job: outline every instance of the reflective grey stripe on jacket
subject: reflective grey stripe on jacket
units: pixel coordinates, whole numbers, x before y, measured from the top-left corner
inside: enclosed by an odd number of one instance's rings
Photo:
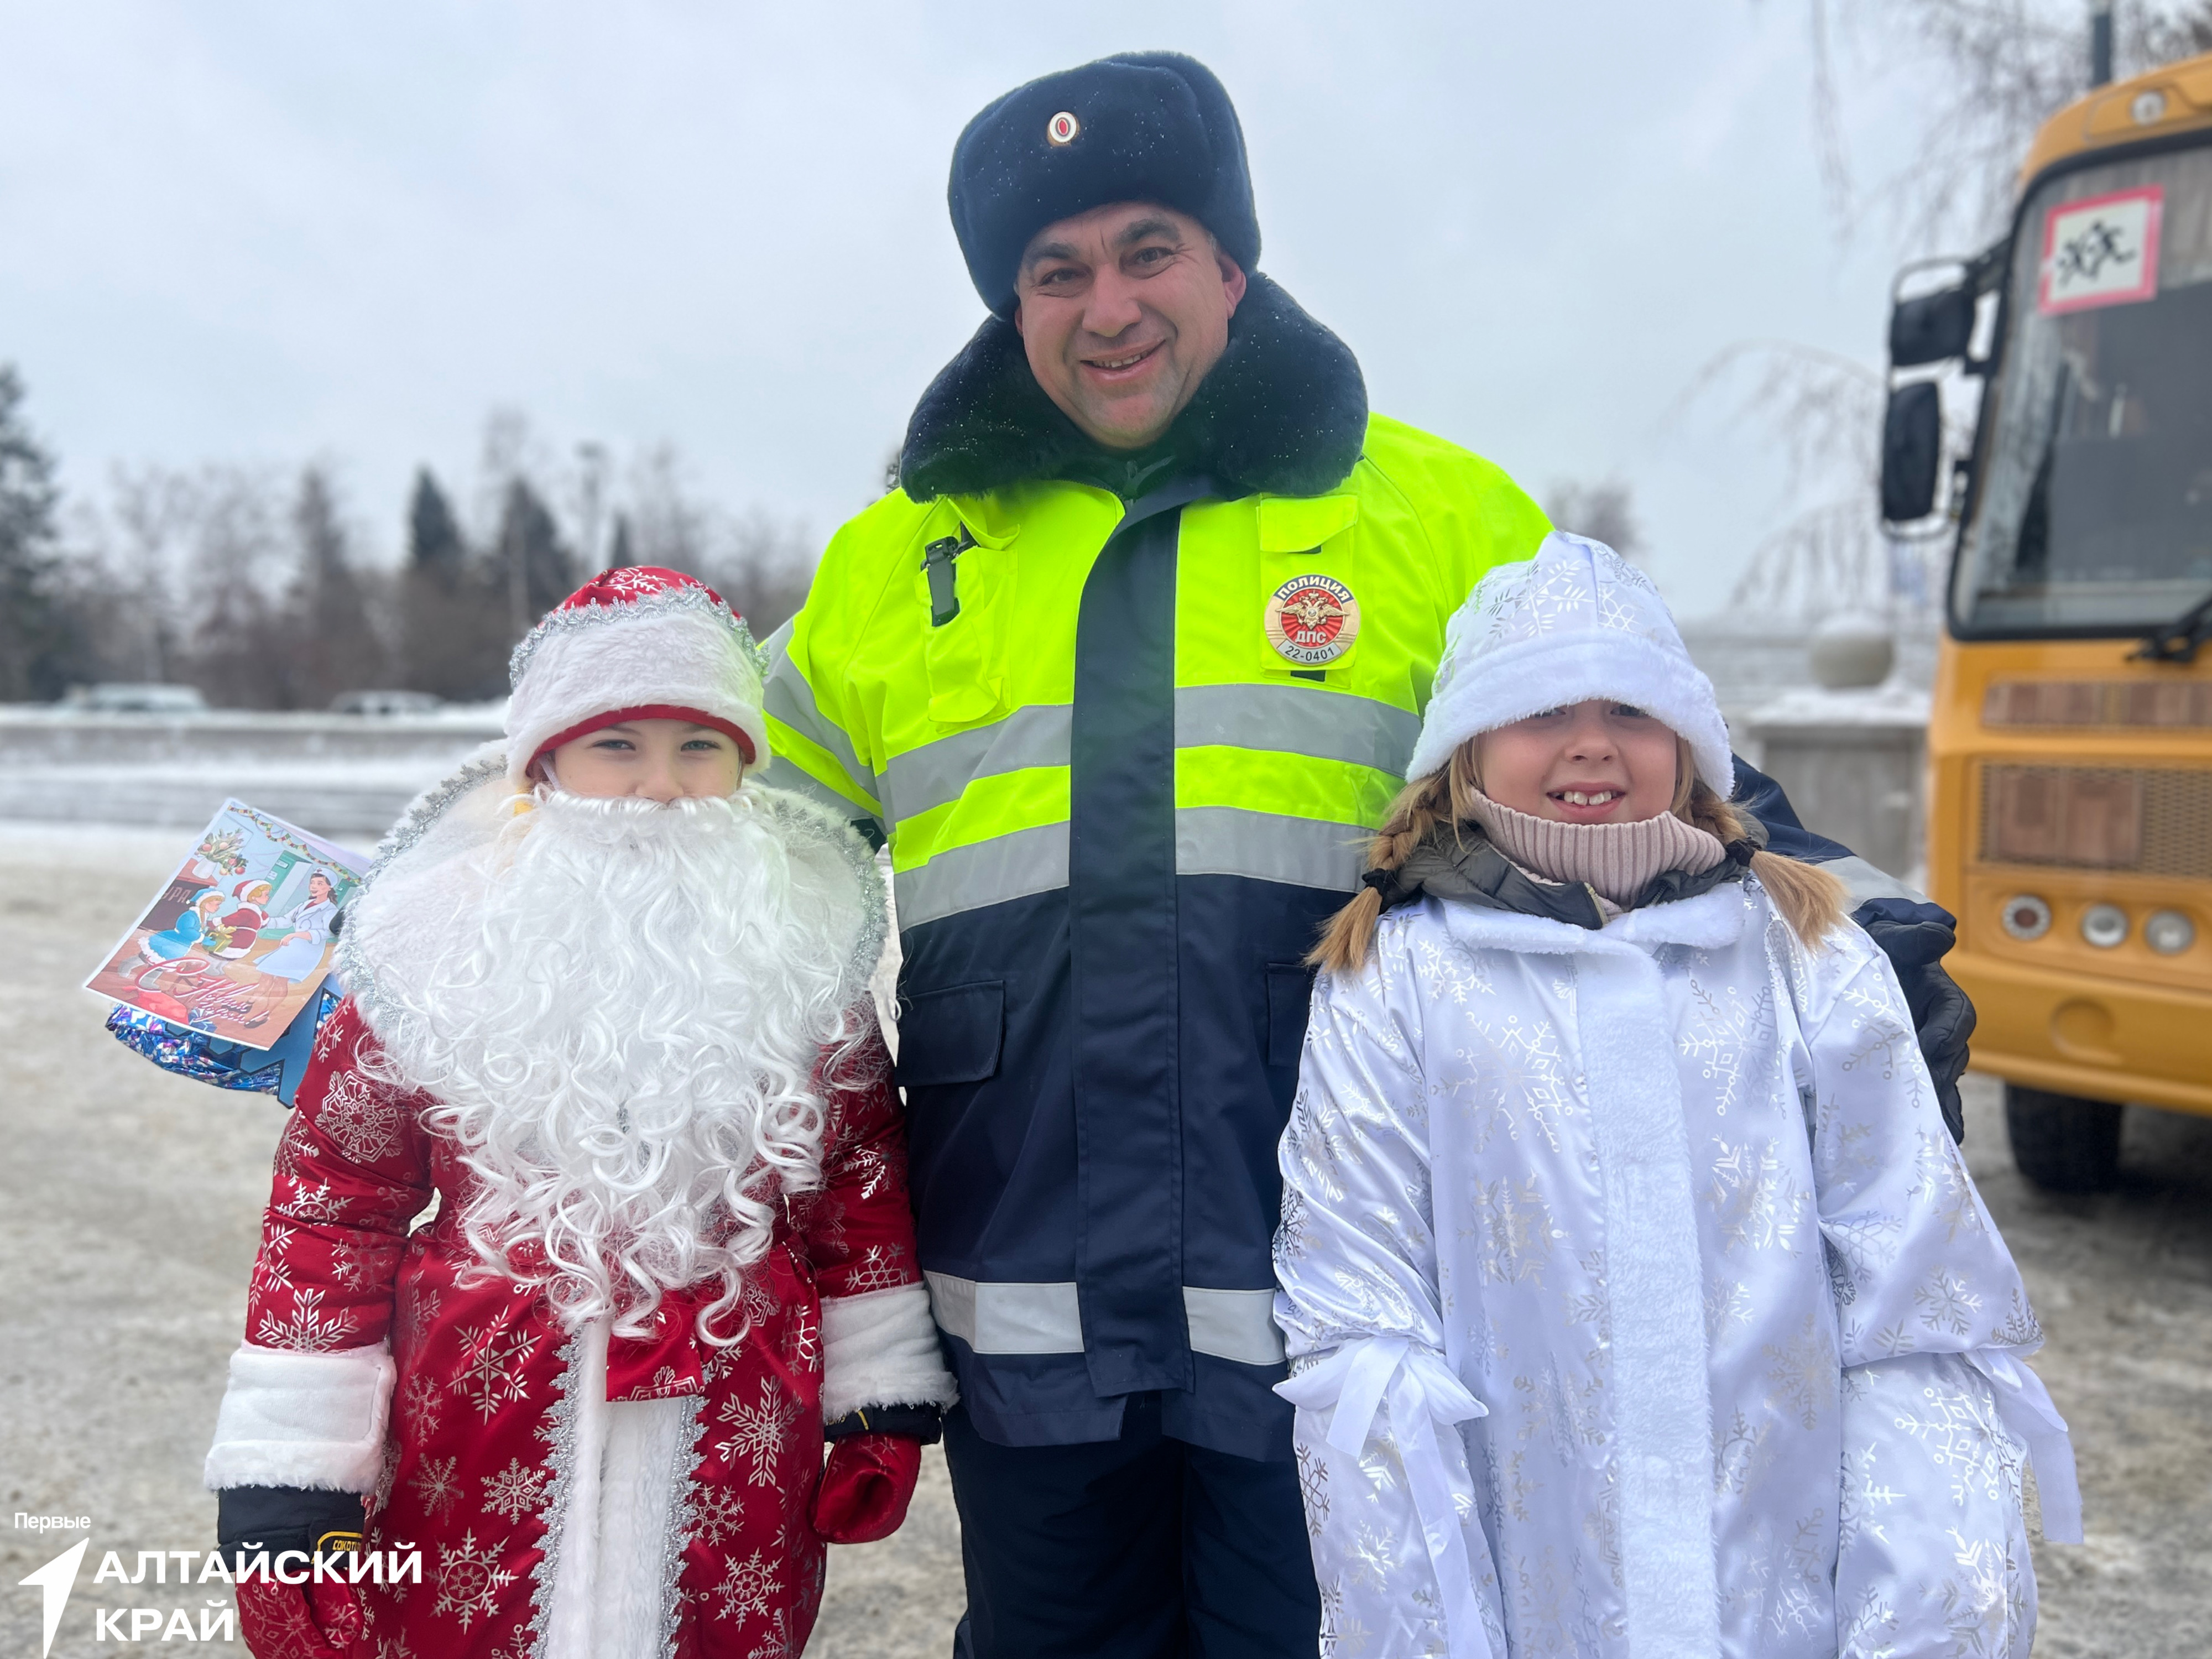
[[[936,1273],[925,1273],[939,1327],[978,1353],[1020,1354],[1081,1353],[1084,1350],[1077,1285],[1074,1281],[1044,1283],[981,1282]],[[1273,1290],[1224,1290],[1185,1286],[1182,1291],[1192,1351],[1248,1364],[1274,1365],[1285,1359],[1281,1335],[1273,1319]]]
[[[1299,685],[1231,684],[1180,688],[1176,691],[1176,744],[1180,748],[1218,745],[1298,754],[1400,774],[1419,731],[1419,716],[1371,699]],[[1370,831],[1364,827],[1214,805],[1176,810],[1178,874],[1229,875],[1328,890],[1356,891]],[[973,780],[1023,769],[1069,765],[1071,714],[1068,705],[1032,705],[990,725],[957,732],[894,757],[874,782],[888,823],[956,801]],[[925,865],[896,878],[901,925],[908,927],[1065,886],[1067,866],[1066,825],[1035,827],[936,854]]]
[[[1401,776],[1421,730],[1420,716],[1376,700],[1297,684],[1228,684],[1178,688],[1175,694],[1175,738],[1177,748],[1223,744],[1252,750],[1287,752],[1363,765]]]
[[[1927,896],[1856,854],[1823,861],[1820,866],[1843,882],[1848,890],[1847,909],[1853,909],[1871,900],[1880,898],[1899,898],[1919,904],[1930,902]]]

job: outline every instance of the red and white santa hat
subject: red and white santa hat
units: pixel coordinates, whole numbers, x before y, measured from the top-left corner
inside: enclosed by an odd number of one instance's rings
[[[768,744],[762,702],[764,660],[744,622],[713,588],[679,571],[642,566],[603,571],[548,614],[517,647],[510,662],[512,692],[506,720],[508,775],[520,787],[533,762],[548,750],[599,729],[628,720],[660,718],[690,720],[722,731],[734,740],[749,768],[768,757]]]

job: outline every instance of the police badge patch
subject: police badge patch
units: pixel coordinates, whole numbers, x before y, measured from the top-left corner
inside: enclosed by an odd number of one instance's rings
[[[1313,574],[1296,576],[1283,583],[1267,602],[1264,627],[1269,641],[1281,656],[1300,667],[1317,667],[1341,659],[1355,644],[1359,627],[1358,603],[1347,586],[1326,575]]]

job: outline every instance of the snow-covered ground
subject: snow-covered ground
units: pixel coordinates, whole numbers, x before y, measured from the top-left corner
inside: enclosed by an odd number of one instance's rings
[[[193,842],[193,831],[0,822],[0,936],[7,939],[9,969],[0,983],[0,1498],[9,1513],[92,1517],[91,1546],[52,1654],[79,1659],[112,1650],[94,1641],[96,1610],[125,1607],[199,1607],[222,1586],[95,1583],[93,1571],[109,1548],[133,1565],[140,1550],[212,1548],[215,1507],[199,1477],[229,1354],[243,1331],[245,1292],[284,1109],[270,1097],[228,1093],[163,1073],[111,1040],[101,1029],[108,1005],[79,985]],[[963,1604],[957,1521],[942,1455],[932,1450],[906,1527],[885,1543],[833,1550],[822,1618],[808,1652],[815,1659],[939,1659]],[[0,1584],[12,1586],[86,1534],[0,1528]],[[33,1590],[0,1590],[0,1655],[38,1653],[40,1601]],[[192,1650],[245,1659],[244,1646],[208,1643]]]
[[[229,1351],[235,1346],[283,1109],[270,1098],[224,1093],[160,1073],[104,1036],[102,1002],[77,987],[191,841],[191,833],[0,823],[0,934],[8,939],[9,969],[0,985],[0,1497],[9,1511],[91,1516],[93,1547],[52,1653],[66,1659],[109,1651],[92,1640],[96,1607],[201,1605],[204,1589],[94,1583],[100,1553],[210,1547],[215,1509],[198,1477]],[[2037,1546],[2044,1622],[2035,1650],[2045,1659],[2193,1659],[2212,1650],[2203,1564],[2212,1552],[2212,1122],[2131,1110],[2120,1188],[2093,1198],[2057,1199],[2028,1188],[2011,1167],[1996,1085],[1969,1078],[1967,1152],[1976,1176],[2025,1273],[2051,1341],[2035,1363],[2075,1434],[2087,1517],[2085,1546]],[[941,1455],[932,1452],[907,1526],[886,1543],[831,1551],[828,1591],[811,1659],[939,1659],[963,1605],[957,1520]],[[12,1585],[84,1534],[0,1530],[0,1584]],[[37,1597],[0,1594],[0,1654],[36,1652]]]
[[[375,841],[416,793],[453,769],[474,748],[499,733],[498,714],[482,706],[391,719],[220,711],[195,716],[88,715],[21,705],[0,708],[0,819],[198,829],[233,795],[271,815],[335,838]]]

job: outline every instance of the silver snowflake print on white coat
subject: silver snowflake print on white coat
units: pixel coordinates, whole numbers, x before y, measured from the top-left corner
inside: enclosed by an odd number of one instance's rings
[[[1556,1225],[1537,1180],[1527,1176],[1517,1182],[1507,1177],[1476,1188],[1476,1236],[1481,1240],[1481,1263],[1486,1280],[1507,1284],[1531,1281],[1541,1285],[1552,1261],[1555,1244],[1567,1236]]]
[[[398,1153],[401,1144],[401,1115],[398,1108],[385,1101],[361,1074],[349,1071],[334,1077],[317,1115],[317,1124],[351,1163],[365,1166]]]
[[[2020,1480],[2023,1453],[1996,1415],[1991,1397],[1960,1389],[1932,1383],[1922,1389],[1920,1407],[1898,1414],[1896,1425],[1922,1443],[1950,1484],[1953,1502],[1964,1504],[1972,1494],[1993,1502]]]
[[[1847,1552],[1863,1534],[1887,1542],[1883,1518],[1905,1495],[1881,1473],[1879,1458],[1872,1445],[1846,1452],[1839,1515],[1838,1547]]]
[[[1960,1337],[1968,1333],[1983,1300],[1962,1278],[1939,1263],[1931,1269],[1926,1280],[1914,1290],[1914,1301],[1921,1323],[1929,1329]]]
[[[1784,1165],[1778,1148],[1772,1140],[1731,1143],[1715,1137],[1711,1175],[1704,1201],[1714,1212],[1723,1251],[1731,1253],[1746,1247],[1754,1251],[1776,1250],[1794,1256],[1799,1252],[1798,1237],[1809,1195]]]
[[[1839,1384],[1838,1361],[1828,1333],[1814,1315],[1807,1314],[1802,1325],[1784,1344],[1762,1343],[1761,1354],[1768,1363],[1766,1376],[1776,1400],[1796,1413],[1802,1425],[1809,1431],[1835,1408]]]
[[[1844,993],[1838,1002],[1849,1007],[1854,1034],[1850,1048],[1838,1064],[1842,1072],[1869,1071],[1883,1081],[1893,1080],[1899,1068],[1901,1054],[1917,1048],[1913,1026],[1884,994],[1856,984]],[[1844,1018],[1844,1007],[1839,1006],[1836,1018]]]
[[[1330,1510],[1328,1465],[1325,1452],[1301,1442],[1294,1449],[1301,1492],[1310,1535],[1319,1537]]]
[[[1413,961],[1414,974],[1428,999],[1434,1003],[1465,1008],[1474,998],[1495,995],[1491,970],[1486,954],[1474,954],[1428,939],[1419,945]]]
[[[1690,1015],[1678,1046],[1684,1059],[1697,1066],[1700,1079],[1710,1085],[1714,1112],[1725,1118],[1732,1107],[1764,1097],[1764,1078],[1745,1078],[1744,1070],[1747,1057],[1771,1055],[1773,1046],[1771,992],[1763,986],[1748,1002],[1736,985],[1724,985],[1717,993],[1693,975],[1689,979]]]
[[[1560,1149],[1560,1121],[1576,1110],[1558,1029],[1547,1021],[1524,1021],[1516,1014],[1497,1023],[1470,1021],[1486,1045],[1480,1050],[1456,1049],[1453,1057],[1465,1071],[1462,1090],[1475,1097],[1468,1108],[1474,1127],[1475,1151],[1486,1150],[1494,1134],[1502,1129],[1509,1141],[1520,1142],[1525,1131],[1537,1137],[1553,1152]]]

